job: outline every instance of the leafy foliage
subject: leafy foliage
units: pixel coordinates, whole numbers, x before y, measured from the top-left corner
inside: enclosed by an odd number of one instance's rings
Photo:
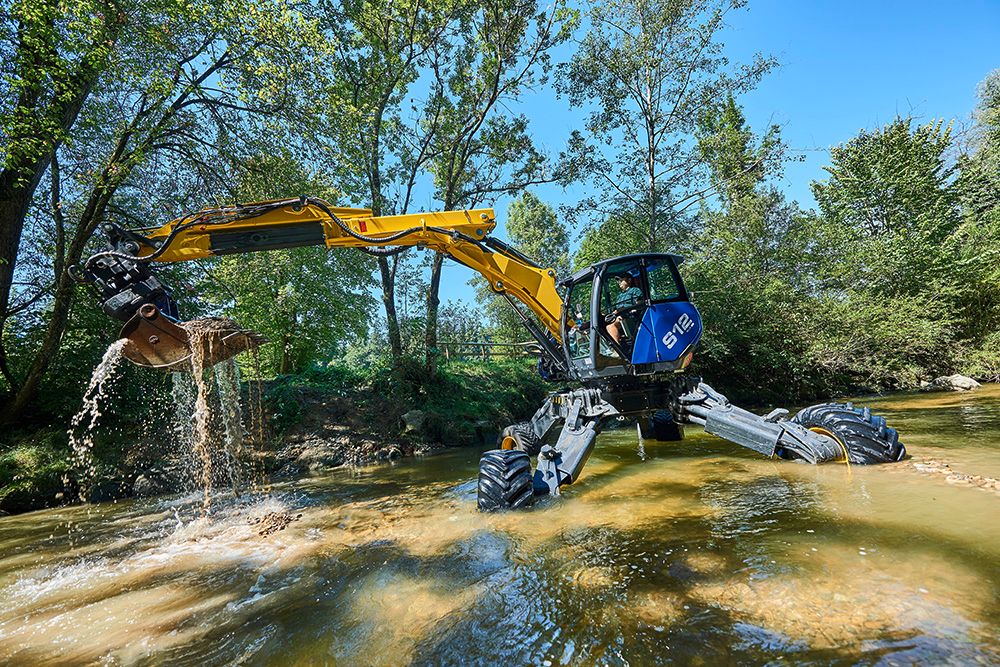
[[[350,249],[328,250],[322,248],[308,247],[222,257],[207,276],[206,293],[225,304],[223,312],[244,326],[263,334],[269,341],[259,351],[260,370],[266,376],[304,372],[315,363],[327,362],[353,341],[363,337],[368,331],[368,313],[372,300],[368,292],[373,263],[369,257]],[[256,159],[237,190],[237,197],[244,202],[278,198],[292,192],[307,192],[332,198],[333,192],[330,185],[304,171],[298,162],[286,156],[276,155]]]
[[[558,86],[571,105],[589,109],[585,131],[575,134],[576,167],[599,195],[586,197],[571,209],[575,216],[599,216],[592,223],[615,218],[615,226],[627,226],[634,245],[649,251],[666,250],[689,222],[683,212],[705,195],[698,178],[701,171],[694,135],[705,108],[717,100],[752,89],[764,74],[775,66],[774,60],[756,54],[746,65],[733,66],[724,54],[720,34],[728,15],[743,4],[736,0],[611,0],[592,5],[587,16],[586,32],[571,60],[563,66]]]
[[[531,363],[521,360],[481,362],[453,362],[441,365],[440,372],[432,378],[426,375],[419,360],[409,357],[394,366],[383,352],[381,362],[359,364],[344,360],[297,375],[278,377],[268,388],[266,399],[273,417],[272,425],[281,430],[289,428],[302,418],[304,390],[318,391],[331,400],[342,398],[348,401],[354,414],[352,420],[364,425],[366,432],[398,438],[401,414],[417,408],[425,413],[425,428],[419,437],[428,441],[452,445],[479,442],[505,425],[531,415],[546,393],[546,387]]]

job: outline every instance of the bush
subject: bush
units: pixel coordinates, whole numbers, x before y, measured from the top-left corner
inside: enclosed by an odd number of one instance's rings
[[[487,433],[531,415],[545,396],[547,388],[535,369],[535,363],[522,360],[481,362],[473,361],[442,363],[435,379],[428,379],[422,360],[405,356],[395,368],[383,363],[363,368],[340,360],[322,368],[315,368],[299,375],[283,376],[270,383],[265,397],[272,417],[272,427],[279,435],[302,421],[309,402],[322,397],[344,398],[349,402],[348,409],[355,413],[344,418],[386,437],[398,436],[401,415],[416,408],[425,412],[425,426],[420,437],[432,442],[448,444],[466,444],[487,439]]]
[[[64,490],[63,478],[70,470],[69,462],[71,454],[65,432],[52,429],[41,431],[15,443],[0,455],[0,510],[7,512],[21,512],[57,504],[61,499],[56,496]]]

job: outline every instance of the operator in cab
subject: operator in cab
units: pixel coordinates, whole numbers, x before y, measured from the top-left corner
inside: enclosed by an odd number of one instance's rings
[[[625,336],[625,330],[620,312],[638,304],[643,297],[642,290],[637,284],[636,278],[627,271],[616,276],[617,282],[621,292],[616,298],[613,304],[612,320],[608,322],[607,329],[610,336],[616,343],[620,343]]]

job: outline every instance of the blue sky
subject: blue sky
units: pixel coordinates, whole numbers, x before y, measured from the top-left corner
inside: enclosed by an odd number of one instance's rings
[[[723,37],[727,55],[735,62],[748,60],[756,51],[776,56],[781,65],[754,91],[738,99],[753,129],[762,130],[774,122],[782,127],[783,140],[805,161],[789,163],[779,185],[789,197],[807,208],[814,206],[808,183],[824,178],[830,147],[845,142],[862,130],[874,128],[901,114],[927,121],[942,118],[966,123],[974,107],[977,84],[992,70],[1000,67],[1000,0],[973,0],[949,2],[871,0],[864,2],[750,0],[748,7],[732,15]],[[521,110],[529,116],[536,141],[550,152],[557,153],[571,130],[581,128],[584,114],[570,109],[549,90],[540,90],[524,98]],[[467,284],[472,272],[447,261],[442,278],[441,301],[474,299]],[[555,205],[574,199],[582,186],[566,191],[554,186],[535,189],[536,194]],[[498,235],[502,237],[508,199],[493,202],[500,224]],[[556,55],[567,58],[573,50],[565,47]]]

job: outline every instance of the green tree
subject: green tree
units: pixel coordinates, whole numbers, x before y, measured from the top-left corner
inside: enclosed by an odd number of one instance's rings
[[[28,307],[38,298],[40,291],[12,304],[11,299],[24,225],[33,197],[58,148],[67,138],[100,76],[108,66],[110,55],[127,21],[125,12],[134,9],[131,5],[105,1],[64,3],[53,0],[20,0],[11,3],[0,15],[0,56],[4,63],[0,83],[0,199],[0,331],[11,315]],[[0,371],[10,386],[15,389],[20,383],[9,368],[4,350],[0,344]]]
[[[536,149],[528,131],[528,119],[523,115],[515,115],[507,109],[525,91],[546,80],[551,50],[569,37],[574,15],[560,2],[544,11],[532,0],[494,0],[486,3],[468,3],[454,43],[436,53],[441,56],[434,61],[435,93],[429,104],[434,108],[438,123],[430,169],[433,174],[436,196],[446,210],[473,208],[489,195],[518,192],[529,185],[557,180],[545,157]],[[432,258],[426,310],[425,363],[429,377],[436,373],[439,291],[443,257],[438,254]]]
[[[800,396],[815,393],[818,379],[811,371],[809,352],[811,313],[808,281],[801,271],[806,234],[806,219],[795,204],[789,204],[769,182],[781,174],[784,149],[777,127],[772,127],[760,138],[752,131],[732,96],[719,105],[706,108],[699,123],[697,152],[709,169],[709,180],[716,195],[700,209],[700,227],[686,266],[687,281],[705,321],[705,333],[696,362],[700,371],[735,395],[758,401],[791,394]]]
[[[988,220],[1000,225],[1000,68],[990,73],[978,86],[978,104],[973,116],[973,123],[968,142],[959,159],[960,176],[959,180],[960,194],[964,210],[969,217],[978,220]]]
[[[16,392],[3,411],[3,420],[13,420],[27,408],[57,354],[77,288],[66,268],[80,261],[96,229],[118,210],[129,212],[129,190],[143,180],[146,169],[170,170],[173,160],[198,165],[201,179],[215,173],[212,164],[240,164],[241,137],[253,135],[255,121],[289,116],[296,101],[308,98],[302,85],[313,62],[316,33],[298,12],[261,0],[203,0],[195,1],[165,0],[161,3],[144,4],[109,54],[110,62],[99,76],[69,139],[52,158],[50,215],[45,221],[56,243],[47,298],[39,302],[46,312],[44,329],[22,376],[12,382]],[[67,181],[58,165],[64,156],[76,165]]]
[[[960,222],[956,189],[953,184],[954,168],[946,158],[951,140],[951,128],[940,121],[914,127],[912,119],[899,118],[874,132],[863,131],[848,143],[831,149],[831,165],[824,168],[829,174],[828,180],[812,183],[812,190],[838,250],[828,281],[846,288],[871,290],[882,295],[927,293],[941,289],[952,276],[956,255],[955,234]]]
[[[432,143],[439,126],[439,108],[430,103],[423,114],[414,102],[416,83],[429,67],[431,47],[443,43],[462,5],[450,2],[354,0],[347,2],[320,2],[320,21],[332,48],[334,79],[326,94],[329,101],[324,132],[334,155],[334,167],[344,191],[367,202],[376,216],[407,213],[411,205],[415,185],[433,155]],[[400,254],[376,251],[389,349],[395,365],[405,350],[397,305],[397,279],[404,268]]]
[[[1000,70],[993,70],[978,87],[979,101],[973,117],[973,125],[958,160],[960,174],[957,182],[963,218],[962,231],[961,263],[965,280],[971,286],[965,293],[966,328],[973,350],[967,371],[984,378],[1000,379]]]
[[[841,325],[817,330],[814,354],[830,373],[853,378],[867,387],[912,383],[923,375],[954,369],[966,336],[963,323],[976,316],[966,310],[968,287],[961,266],[962,238],[953,164],[946,158],[951,144],[950,128],[938,121],[917,126],[909,119],[900,118],[875,131],[865,131],[832,151],[828,180],[811,184],[821,212],[816,233],[815,278],[823,293],[821,307],[825,318]]]
[[[773,60],[757,55],[749,64],[734,68],[723,54],[723,44],[719,38],[727,14],[744,4],[738,0],[612,0],[592,6],[587,16],[586,33],[570,62],[563,67],[558,88],[573,106],[590,109],[585,131],[575,138],[576,165],[591,182],[599,195],[583,199],[574,210],[628,227],[628,234],[636,238],[628,246],[652,251],[670,248],[685,231],[685,211],[712,192],[700,180],[703,170],[693,137],[703,109],[714,101],[749,90],[775,65]]]
[[[310,247],[226,256],[219,259],[207,283],[209,295],[224,304],[224,314],[264,335],[269,341],[260,350],[261,370],[265,375],[300,373],[316,363],[328,361],[349,344],[361,339],[367,331],[371,298],[367,290],[374,262],[357,251],[349,249],[328,250]],[[293,192],[308,192],[334,201],[336,193],[328,181],[306,171],[296,160],[286,155],[272,155],[252,160],[247,175],[238,186],[235,195],[240,202],[279,198]]]

